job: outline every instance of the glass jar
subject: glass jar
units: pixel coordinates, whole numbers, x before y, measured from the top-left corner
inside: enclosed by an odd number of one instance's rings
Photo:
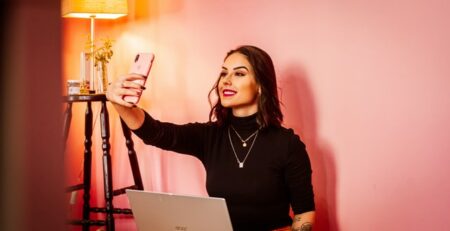
[[[96,92],[101,94],[106,93],[109,81],[108,80],[108,63],[100,62],[97,67],[97,90]]]
[[[70,95],[75,95],[80,94],[80,90],[81,82],[80,80],[67,80],[67,94]]]

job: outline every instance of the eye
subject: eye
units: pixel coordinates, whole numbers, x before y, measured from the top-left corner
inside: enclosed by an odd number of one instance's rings
[[[246,75],[246,73],[239,71],[235,73],[235,75],[241,77]]]
[[[221,73],[220,71],[219,77],[222,78],[226,76],[227,74],[227,72],[223,71]]]

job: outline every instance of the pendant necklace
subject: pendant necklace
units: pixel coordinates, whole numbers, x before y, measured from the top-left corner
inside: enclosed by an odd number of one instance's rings
[[[231,137],[230,132],[230,127],[235,131],[239,138],[243,141],[235,129],[234,129],[231,125],[228,129],[228,135],[229,139],[232,149],[234,155],[239,165],[239,168],[243,168],[244,166],[244,164],[252,149],[258,135],[258,133],[259,129],[254,132],[250,137],[245,140],[245,142],[249,140],[251,137],[255,136],[255,137],[243,160],[244,161],[240,161],[236,153]],[[246,145],[243,144],[244,147],[246,147]]]
[[[251,138],[257,134],[259,129],[258,129],[248,137],[245,140],[243,139],[242,138],[236,130],[232,125],[230,125],[233,130],[236,134],[242,143],[243,148],[244,147],[247,147],[247,141],[251,139]]]

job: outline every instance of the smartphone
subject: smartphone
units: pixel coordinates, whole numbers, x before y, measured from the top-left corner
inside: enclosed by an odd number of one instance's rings
[[[133,81],[142,85],[145,85],[147,79],[154,59],[154,54],[152,53],[138,53],[136,56],[132,65],[129,72],[131,74],[135,74],[143,76],[146,79],[142,80],[135,80]],[[124,100],[130,103],[137,104],[140,98],[140,96],[129,96],[127,95],[123,97]]]

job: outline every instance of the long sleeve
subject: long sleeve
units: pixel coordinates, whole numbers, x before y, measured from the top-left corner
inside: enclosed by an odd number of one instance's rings
[[[152,145],[163,149],[185,154],[188,154],[196,156],[201,159],[203,158],[204,148],[204,142],[207,132],[207,125],[199,123],[190,123],[182,125],[179,125],[171,123],[161,122],[153,118],[147,113],[145,113],[145,120],[141,127],[133,131],[146,144]]]
[[[305,146],[298,136],[293,134],[289,143],[289,150],[285,173],[285,177],[288,184],[291,203],[292,208],[295,214],[299,214],[304,212],[311,211],[315,210],[314,197],[313,188],[311,180],[311,176],[312,172],[309,157],[306,151]]]

